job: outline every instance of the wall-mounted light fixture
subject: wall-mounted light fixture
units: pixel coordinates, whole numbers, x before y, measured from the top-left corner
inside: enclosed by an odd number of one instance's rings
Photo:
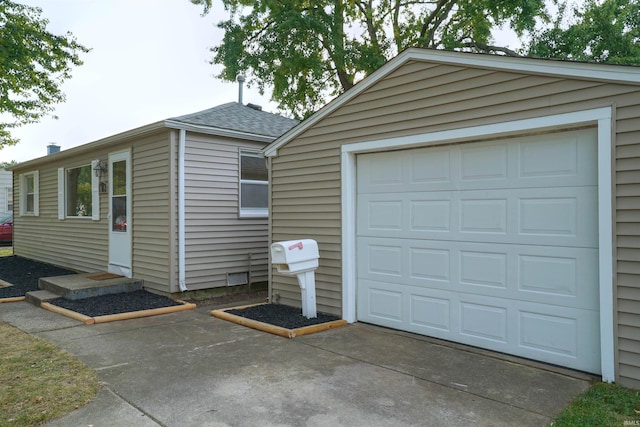
[[[107,166],[106,161],[96,160],[95,161],[93,169],[95,173],[96,177],[101,177],[105,174],[107,170]]]

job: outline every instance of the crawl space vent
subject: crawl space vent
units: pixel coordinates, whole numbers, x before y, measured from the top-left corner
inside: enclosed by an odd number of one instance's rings
[[[239,273],[227,273],[227,286],[243,285],[248,283],[248,273],[246,272],[243,272]]]

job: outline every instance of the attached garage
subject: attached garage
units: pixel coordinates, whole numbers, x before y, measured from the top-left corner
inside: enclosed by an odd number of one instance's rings
[[[640,389],[640,109],[640,68],[576,63],[417,49],[408,49],[265,149],[270,171],[270,241],[312,238],[319,242],[320,265],[316,273],[317,310],[341,315],[350,322],[365,322],[527,358],[601,375],[603,379]],[[300,294],[296,281],[271,270],[269,297],[274,302],[300,306]]]

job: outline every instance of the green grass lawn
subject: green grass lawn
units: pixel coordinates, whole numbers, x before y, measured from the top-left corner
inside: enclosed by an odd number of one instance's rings
[[[25,333],[3,322],[0,322],[0,426],[33,426],[40,425],[59,417],[93,400],[100,387],[95,372],[89,368],[72,355],[59,349],[47,341]]]
[[[640,391],[627,389],[614,384],[604,383],[596,383],[590,389],[573,399],[570,406],[559,415],[551,426],[556,427],[561,427],[640,426]]]

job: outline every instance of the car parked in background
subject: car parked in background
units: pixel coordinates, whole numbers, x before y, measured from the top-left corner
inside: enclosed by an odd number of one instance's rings
[[[6,215],[0,218],[0,243],[4,243],[12,244],[13,224],[13,215]]]

